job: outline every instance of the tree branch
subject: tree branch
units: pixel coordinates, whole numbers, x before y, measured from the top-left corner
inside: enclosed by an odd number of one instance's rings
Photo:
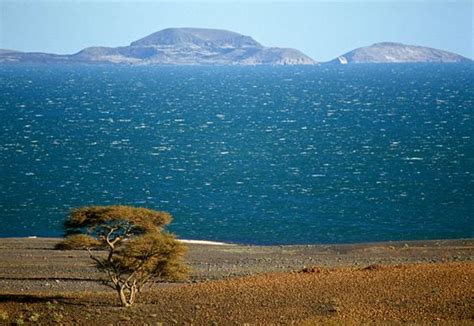
[[[118,237],[116,238],[112,241],[110,239],[112,235],[118,228],[111,227],[110,226],[109,231],[105,239],[110,248],[114,249],[114,246]]]

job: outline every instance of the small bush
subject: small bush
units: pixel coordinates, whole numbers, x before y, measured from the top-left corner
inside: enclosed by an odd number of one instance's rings
[[[38,322],[39,319],[41,315],[39,313],[33,312],[29,315],[28,320],[28,321],[33,322]]]
[[[8,320],[9,316],[7,312],[3,310],[0,310],[0,321],[4,321]]]
[[[23,315],[21,314],[14,320],[13,324],[16,325],[24,325],[25,321],[24,323]]]
[[[60,313],[58,312],[54,312],[52,316],[53,321],[55,321],[57,323],[61,323],[61,320],[62,322],[64,316]]]

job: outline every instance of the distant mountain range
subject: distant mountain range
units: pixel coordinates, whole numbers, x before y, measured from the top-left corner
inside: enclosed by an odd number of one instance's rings
[[[194,28],[169,28],[157,32],[131,43],[129,46],[115,47],[90,47],[71,55],[62,55],[32,52],[28,53],[10,50],[0,50],[0,63],[16,63],[27,62],[50,63],[103,63],[141,65],[313,65],[318,63],[298,50],[289,48],[266,47],[256,41],[252,37],[225,30]],[[328,62],[332,64],[371,63],[437,62],[467,62],[471,60],[449,52],[425,47],[406,45],[398,43],[377,43],[370,46],[356,49]]]

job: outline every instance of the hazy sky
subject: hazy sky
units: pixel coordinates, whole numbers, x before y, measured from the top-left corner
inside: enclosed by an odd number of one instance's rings
[[[330,1],[289,1],[252,0],[204,1],[192,0],[158,1],[144,0],[138,1],[126,0],[48,0],[0,0],[0,48],[58,53],[74,53],[88,46],[121,46],[159,30],[170,27],[199,27],[227,29],[251,36],[264,45],[296,48],[319,61],[326,61],[355,48],[381,41],[390,41],[434,47],[450,51],[473,58],[473,1],[435,0],[360,1],[354,0]]]

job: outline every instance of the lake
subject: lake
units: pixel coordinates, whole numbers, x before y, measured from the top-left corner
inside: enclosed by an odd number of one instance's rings
[[[101,65],[0,65],[0,236],[58,236],[62,234],[62,224],[70,209],[78,206],[124,204],[168,211],[175,217],[169,229],[181,238],[253,244],[347,243],[389,240],[406,240],[474,237],[474,143],[473,139],[474,64],[366,64],[342,66],[248,67],[144,67]]]

